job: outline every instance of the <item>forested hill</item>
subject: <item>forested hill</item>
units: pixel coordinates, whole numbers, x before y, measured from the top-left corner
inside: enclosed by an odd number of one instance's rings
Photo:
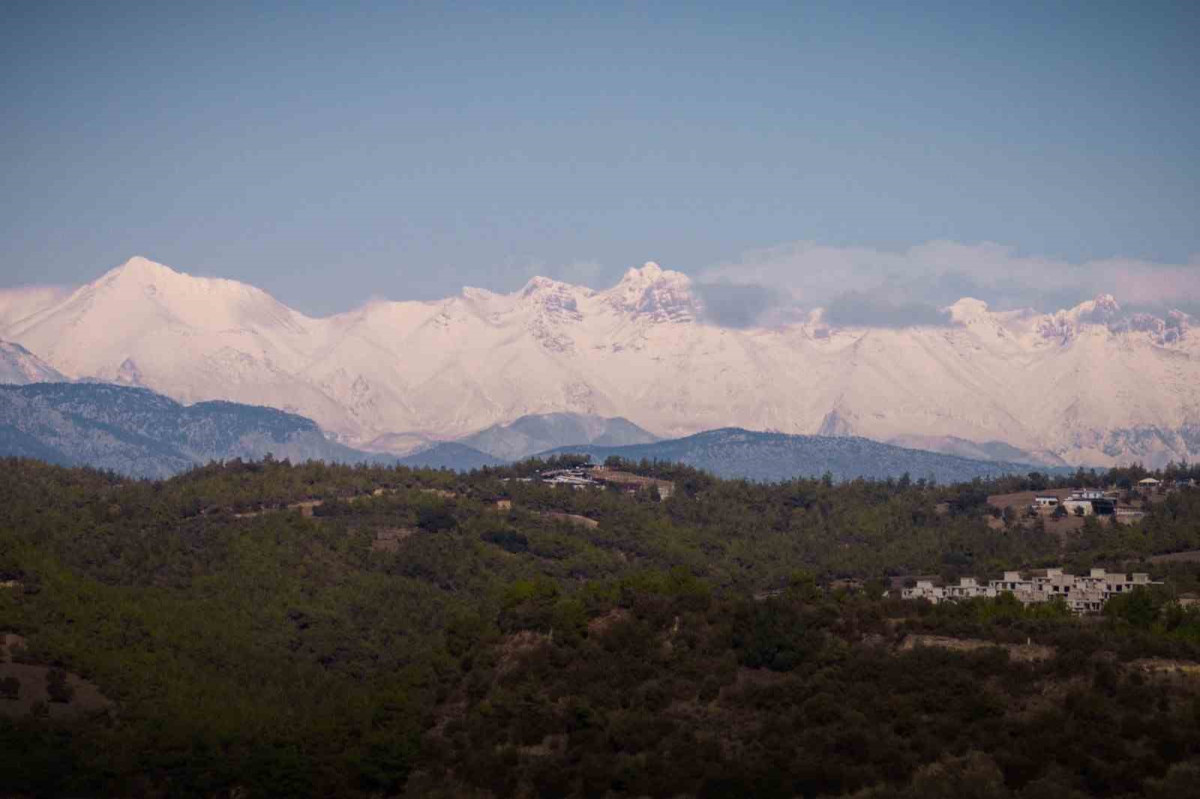
[[[653,476],[675,482],[671,498],[605,489],[571,490],[518,480],[535,462],[474,473],[273,461],[211,464],[163,482],[130,481],[102,472],[0,458],[0,793],[16,796],[685,797],[988,797],[992,799],[1186,797],[1200,778],[1200,679],[1200,613],[1172,602],[1174,591],[1196,591],[1196,565],[1140,566],[1168,584],[1121,598],[1105,618],[1081,622],[1055,603],[1029,611],[1006,599],[935,606],[881,596],[888,575],[994,575],[1003,569],[1062,563],[1077,571],[1200,545],[1200,490],[1180,490],[1152,503],[1138,524],[1109,527],[1088,518],[1075,536],[1060,541],[1035,523],[989,524],[987,493],[1027,489],[1023,477],[987,484],[798,480],[775,484],[719,480],[684,466],[656,464]]]
[[[611,456],[633,461],[647,460],[683,463],[725,478],[742,478],[766,481],[781,481],[804,477],[817,477],[829,472],[836,480],[898,478],[906,473],[914,477],[933,478],[939,482],[955,482],[1030,472],[1030,464],[978,460],[884,444],[860,437],[811,436],[749,431],[738,428],[723,428],[681,438],[643,444],[614,447],[583,445],[559,447],[545,455],[575,453],[590,455],[597,463]]]
[[[328,441],[314,422],[301,416],[269,408],[217,401],[185,406],[146,389],[95,383],[40,383],[20,386],[0,385],[0,454],[34,457],[64,465],[86,465],[139,477],[165,477],[212,460],[239,458],[258,459],[269,453],[279,458],[306,459],[353,462],[376,458]]]

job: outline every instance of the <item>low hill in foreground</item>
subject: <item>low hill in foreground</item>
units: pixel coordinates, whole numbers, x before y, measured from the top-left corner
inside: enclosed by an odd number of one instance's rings
[[[808,436],[750,431],[738,428],[723,428],[686,437],[647,444],[613,447],[591,445],[561,447],[544,454],[580,453],[590,455],[597,463],[612,455],[637,462],[643,459],[684,463],[721,477],[773,481],[820,476],[828,472],[837,480],[862,478],[876,479],[897,478],[907,472],[914,479],[931,477],[942,483],[1030,472],[1034,467],[1027,464],[1002,461],[985,461],[895,446],[857,437]]]
[[[209,461],[238,458],[259,459],[270,453],[279,458],[358,462],[373,457],[327,440],[316,423],[304,417],[270,408],[215,401],[186,406],[145,389],[102,384],[38,383],[20,386],[0,385],[0,454],[32,457],[62,465],[85,465],[139,477],[165,477]]]

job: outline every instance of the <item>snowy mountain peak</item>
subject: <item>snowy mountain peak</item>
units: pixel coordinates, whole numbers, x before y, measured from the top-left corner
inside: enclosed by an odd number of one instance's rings
[[[83,287],[80,291],[92,294],[103,292],[114,293],[119,296],[127,296],[131,299],[142,294],[152,298],[164,292],[168,295],[186,291],[197,282],[206,279],[197,278],[141,256],[136,256],[110,270],[94,282]]]
[[[1107,324],[1117,318],[1122,309],[1111,293],[1100,293],[1092,300],[1081,303],[1070,310],[1068,314],[1085,323]]]
[[[691,281],[681,273],[670,270],[664,270],[656,262],[648,261],[641,267],[631,267],[626,272],[618,286],[645,286],[667,278],[681,278]]]
[[[670,270],[663,270],[656,262],[645,262],[642,268],[630,268],[619,283],[607,293],[610,304],[619,311],[656,322],[680,322],[693,321],[700,313],[700,303],[693,293],[691,279],[685,274]]]
[[[142,257],[133,257],[55,304],[4,328],[3,334],[37,351],[63,373],[73,377],[92,377],[108,381],[129,376],[128,359],[148,378],[170,372],[203,353],[221,363],[244,364],[273,350],[277,360],[283,357],[277,350],[295,336],[307,337],[307,319],[278,302],[260,289],[232,280],[191,276]],[[223,342],[217,353],[208,350],[218,339]]]
[[[154,279],[170,276],[179,276],[183,273],[177,272],[169,267],[141,256],[135,256],[110,271],[103,277],[112,278]]]
[[[527,297],[548,292],[554,292],[571,288],[568,284],[543,276],[535,276],[529,280],[526,284],[520,291],[521,296]]]
[[[579,306],[579,299],[590,296],[591,291],[548,278],[539,276],[531,279],[519,294],[522,304],[534,309],[536,316],[530,323],[535,335],[546,343],[546,337],[551,336],[555,341],[555,348],[569,348],[569,342],[560,336],[551,334],[546,330],[546,325],[565,321],[580,321],[582,317]]]
[[[595,293],[591,290],[585,287],[576,286],[539,275],[530,279],[526,285],[520,290],[519,295],[522,299],[531,299],[540,304],[548,303],[552,305],[563,303],[574,305],[576,297],[587,297]]]

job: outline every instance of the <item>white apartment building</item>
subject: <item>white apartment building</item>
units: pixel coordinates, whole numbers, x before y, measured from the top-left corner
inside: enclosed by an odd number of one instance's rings
[[[925,599],[934,604],[944,601],[952,601],[977,597],[993,597],[997,596],[995,589],[989,586],[980,585],[974,577],[962,577],[958,585],[944,586],[935,586],[932,581],[926,580],[918,581],[915,587],[902,589],[902,597],[906,599]]]
[[[1103,569],[1092,569],[1088,577],[1065,574],[1061,568],[1046,569],[1044,575],[1023,576],[1019,571],[1006,571],[1002,579],[989,581],[985,587],[972,577],[960,578],[959,585],[937,586],[930,580],[918,581],[915,587],[902,589],[902,597],[906,599],[925,599],[933,604],[977,597],[996,597],[1005,592],[1012,593],[1017,600],[1026,605],[1062,600],[1074,612],[1079,614],[1100,612],[1108,598],[1127,593],[1140,586],[1161,585],[1161,582],[1151,581],[1147,573],[1121,574],[1109,574]]]

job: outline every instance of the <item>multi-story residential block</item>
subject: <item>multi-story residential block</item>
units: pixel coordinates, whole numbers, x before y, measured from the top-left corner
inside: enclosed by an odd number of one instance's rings
[[[1147,573],[1121,574],[1109,574],[1103,569],[1092,569],[1088,576],[1076,576],[1065,572],[1060,568],[1051,568],[1027,578],[1017,571],[1006,571],[1002,579],[989,581],[987,585],[982,585],[975,577],[961,577],[958,585],[938,586],[930,580],[920,580],[914,587],[902,589],[902,597],[906,599],[925,599],[934,604],[978,597],[996,597],[1003,593],[1012,593],[1016,599],[1026,605],[1057,601],[1062,601],[1074,612],[1079,614],[1100,612],[1109,598],[1127,593],[1140,586],[1161,585],[1161,582],[1151,581]]]

